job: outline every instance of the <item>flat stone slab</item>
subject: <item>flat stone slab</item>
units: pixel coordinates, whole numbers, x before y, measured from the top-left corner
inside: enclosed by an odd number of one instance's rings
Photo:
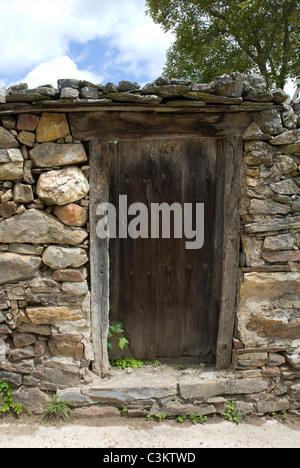
[[[64,244],[77,245],[87,238],[88,234],[85,230],[80,229],[74,230],[65,226],[54,217],[39,210],[31,209],[10,219],[0,222],[0,243],[10,243],[39,244],[43,243],[52,244]]]

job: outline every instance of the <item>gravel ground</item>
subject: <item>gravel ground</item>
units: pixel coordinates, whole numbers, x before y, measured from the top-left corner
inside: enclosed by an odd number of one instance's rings
[[[238,425],[218,419],[213,420],[203,425],[194,425],[186,422],[180,425],[175,421],[159,423],[142,419],[112,418],[95,421],[93,420],[75,421],[71,424],[55,426],[39,424],[33,416],[29,418],[24,416],[17,421],[10,417],[0,419],[0,448],[104,448],[108,449],[121,448],[221,448],[300,448],[300,419],[292,416],[284,423],[279,420],[247,417],[243,423]]]

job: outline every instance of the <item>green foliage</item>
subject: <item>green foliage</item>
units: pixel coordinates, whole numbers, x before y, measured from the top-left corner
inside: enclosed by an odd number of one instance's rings
[[[49,403],[45,406],[45,410],[40,420],[45,420],[54,424],[55,422],[64,421],[64,422],[71,421],[70,417],[72,404],[67,401],[62,401],[59,395],[55,396],[50,396],[49,394],[50,399]]]
[[[153,420],[153,416],[152,418],[150,411],[146,410],[145,413],[146,411],[146,418],[148,421]]]
[[[163,413],[159,413],[154,416],[159,420],[157,421],[161,422],[166,419],[167,415]]]
[[[23,411],[22,404],[16,404],[13,399],[13,392],[11,387],[8,383],[3,381],[0,378],[0,393],[1,395],[2,393],[4,402],[1,408],[0,407],[0,412],[3,413],[13,412],[17,415],[21,414]]]
[[[108,350],[110,350],[112,349],[112,345],[110,341],[113,337],[115,333],[120,334],[120,333],[124,333],[123,325],[122,322],[119,321],[114,324],[115,325],[110,325],[108,335],[108,342],[107,347],[108,345]],[[123,337],[119,339],[119,341],[118,345],[121,350],[123,350],[128,343],[129,345],[129,341],[124,337]]]
[[[192,423],[196,425],[196,424],[201,423],[205,423],[207,420],[208,419],[207,416],[198,415],[195,413],[196,414],[191,414],[189,417],[189,418],[192,422]]]
[[[187,419],[187,415],[183,414],[179,416],[178,415],[177,421],[180,423],[185,423],[183,422]]]
[[[147,12],[155,22],[161,25],[165,31],[172,31],[175,36],[175,42],[168,52],[167,63],[164,71],[165,75],[171,77],[176,76],[188,78],[202,82],[209,82],[216,76],[234,71],[247,72],[259,72],[266,77],[268,84],[283,87],[289,77],[294,78],[300,76],[300,63],[299,59],[300,41],[300,2],[293,0],[146,0]]]
[[[143,367],[144,363],[141,360],[132,358],[123,358],[121,359],[115,360],[111,360],[110,362],[111,366],[116,367],[119,369],[125,369],[130,367],[134,370],[140,367]]]
[[[229,400],[227,404],[227,411],[221,412],[221,414],[226,420],[230,421],[235,422],[238,424],[242,422],[246,414],[246,412],[245,411],[241,411],[237,409],[237,405],[236,401],[232,400]]]
[[[120,411],[121,415],[126,415],[124,414],[128,413],[128,409],[125,405]]]

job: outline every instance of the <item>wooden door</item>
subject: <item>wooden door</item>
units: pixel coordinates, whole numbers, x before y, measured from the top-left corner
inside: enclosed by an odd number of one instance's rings
[[[151,213],[151,203],[176,203],[205,203],[205,242],[203,248],[198,250],[186,250],[186,238],[178,239],[173,236],[174,219],[172,220],[171,239],[130,239],[110,239],[110,301],[112,308],[110,321],[121,320],[129,338],[132,354],[137,358],[143,359],[176,358],[183,356],[198,357],[216,352],[220,306],[222,258],[224,168],[222,155],[224,141],[215,138],[197,139],[188,139],[141,141],[123,141],[110,145],[110,202],[118,207],[119,195],[128,195],[128,206],[137,202],[145,204]],[[151,219],[149,214],[149,233]]]

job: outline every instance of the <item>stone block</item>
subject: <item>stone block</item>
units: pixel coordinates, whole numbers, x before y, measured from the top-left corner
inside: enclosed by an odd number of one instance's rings
[[[34,200],[33,190],[31,186],[32,185],[27,185],[19,183],[16,183],[14,187],[13,194],[14,201],[19,203],[23,203],[27,204],[28,203],[32,203]]]
[[[41,258],[34,256],[30,256],[20,255],[12,253],[0,253],[0,284],[6,284],[13,283],[35,277],[38,273],[40,267],[42,263]]]
[[[238,336],[247,347],[262,347],[275,346],[285,348],[290,347],[292,342],[300,337],[300,301],[298,300],[300,292],[300,273],[281,273],[248,273],[244,275],[244,281],[241,286],[238,306],[237,311],[237,318]]]
[[[20,131],[25,131],[34,132],[36,129],[38,125],[40,119],[39,116],[32,114],[22,114],[18,116],[17,126],[17,130]]]
[[[14,243],[37,244],[59,244],[76,245],[82,243],[88,236],[87,232],[83,230],[73,230],[70,228],[65,226],[61,223],[53,216],[36,209],[31,209],[21,214],[2,222],[0,225],[0,243]]]
[[[179,384],[179,392],[182,398],[187,400],[192,399],[201,399],[215,397],[215,396],[230,395],[254,394],[264,392],[268,387],[268,382],[265,380],[256,378],[246,379],[234,379],[236,378],[228,379],[224,378],[214,379],[207,379],[191,378],[192,377],[181,380]]]
[[[40,200],[47,205],[57,205],[62,206],[79,200],[85,197],[89,191],[89,184],[86,178],[80,169],[76,167],[69,168],[55,171],[44,172],[39,178],[36,189],[36,192]]]
[[[2,127],[0,127],[0,149],[7,149],[18,148],[19,144],[18,142],[12,133],[6,129]]]
[[[55,246],[49,246],[45,251],[42,258],[44,263],[48,266],[53,269],[58,270],[64,269],[69,267],[76,268],[82,266],[88,262],[88,258],[87,254],[85,250],[80,248],[66,248]]]
[[[51,142],[47,143],[44,143],[35,147],[33,150],[29,151],[29,155],[35,167],[46,168],[61,166],[73,165],[80,164],[87,161],[87,156],[83,145],[79,144],[58,144]]]
[[[72,203],[65,206],[59,206],[55,207],[54,214],[60,221],[69,226],[81,227],[85,226],[88,220],[88,210],[76,204]]]
[[[20,150],[16,148],[4,150],[0,150],[0,180],[5,181],[10,181],[21,180],[23,176],[24,159]]]
[[[36,138],[38,143],[42,143],[47,142],[56,141],[69,135],[70,135],[70,131],[66,116],[65,114],[57,113],[43,113],[41,117],[38,125],[36,131]]]
[[[53,325],[58,322],[67,321],[74,321],[82,319],[84,316],[82,309],[77,307],[40,307],[30,307],[26,308],[26,312],[28,317],[33,324],[38,325]]]

